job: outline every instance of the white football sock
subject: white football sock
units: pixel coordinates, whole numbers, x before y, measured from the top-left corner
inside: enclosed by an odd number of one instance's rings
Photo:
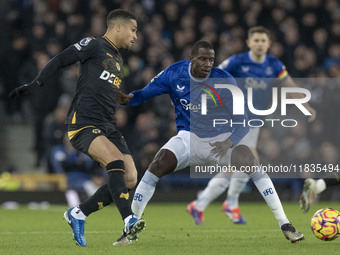
[[[71,215],[75,218],[79,220],[85,220],[86,216],[79,207],[79,206],[75,207],[71,210]]]
[[[196,208],[200,211],[204,211],[204,210],[209,204],[210,203],[223,193],[228,187],[230,180],[230,175],[222,172],[217,174],[209,181],[209,182],[207,186],[201,194],[199,195],[197,200],[195,200],[195,204]]]
[[[250,175],[255,185],[272,211],[280,226],[280,227],[284,224],[289,222],[289,221],[286,216],[279,198],[274,186],[269,176],[265,173],[259,170],[259,171],[255,172]]]
[[[245,173],[238,171],[231,175],[230,183],[227,196],[226,201],[227,204],[230,209],[234,209],[238,207],[239,205],[239,196],[241,192],[242,192],[249,180],[249,175]]]
[[[147,204],[154,194],[156,185],[159,180],[159,178],[147,170],[141,180],[136,189],[131,207],[132,210],[135,216],[135,217],[140,218],[143,213],[145,208]]]

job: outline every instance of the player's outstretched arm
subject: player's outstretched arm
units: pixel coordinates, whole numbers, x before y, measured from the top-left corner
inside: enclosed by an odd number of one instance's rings
[[[69,47],[60,53],[50,60],[46,66],[41,70],[36,78],[30,83],[28,83],[16,88],[10,92],[9,97],[11,99],[15,99],[15,98],[27,95],[32,94],[36,88],[43,85],[45,80],[49,78],[52,75],[58,70],[71,65],[79,61],[78,55]]]
[[[311,113],[311,115],[308,119],[309,122],[313,122],[315,120],[316,116],[316,110],[307,103],[304,104],[304,105],[307,110]],[[284,80],[283,85],[289,87],[299,87],[293,80],[293,79],[289,76]],[[291,95],[295,98],[300,98],[301,96],[301,94],[297,93]]]
[[[14,99],[18,97],[33,94],[34,89],[36,88],[40,85],[38,81],[33,82],[28,84],[25,84],[12,90],[9,95],[10,100],[11,99]]]

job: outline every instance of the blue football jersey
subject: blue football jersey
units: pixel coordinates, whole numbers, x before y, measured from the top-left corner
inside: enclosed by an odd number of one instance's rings
[[[247,88],[251,87],[253,90],[253,105],[256,110],[266,110],[270,101],[272,93],[272,89],[275,79],[284,79],[289,75],[285,67],[280,60],[270,54],[266,54],[265,60],[261,63],[255,62],[251,57],[249,52],[233,55],[220,64],[218,67],[230,73],[237,81],[238,85],[242,90],[247,101]],[[248,107],[246,107],[249,119],[258,119],[263,117],[255,115],[249,111]]]
[[[155,96],[163,94],[169,94],[175,108],[177,131],[184,130],[191,131],[200,137],[212,137],[225,132],[232,132],[231,138],[235,146],[249,130],[247,123],[248,119],[247,114],[239,115],[233,115],[233,98],[231,92],[227,89],[215,88],[214,84],[221,83],[226,83],[235,86],[237,86],[233,77],[228,73],[220,69],[213,67],[209,75],[204,79],[196,79],[190,75],[190,71],[191,65],[189,60],[182,60],[171,65],[154,77],[143,89],[131,92],[134,96],[130,100],[129,105],[136,106],[145,102]],[[207,114],[202,114],[202,94],[208,95],[206,102]],[[214,119],[221,119],[225,120],[226,124],[213,126]],[[234,125],[229,124],[232,122],[237,123],[245,123],[245,125],[238,124]]]

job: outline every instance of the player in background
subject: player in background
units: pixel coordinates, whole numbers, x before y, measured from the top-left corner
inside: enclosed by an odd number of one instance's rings
[[[237,79],[238,85],[243,91],[244,95],[247,95],[247,88],[251,87],[253,90],[253,104],[255,109],[262,110],[267,109],[272,93],[272,88],[278,80],[282,86],[289,87],[297,87],[280,60],[267,53],[270,46],[270,32],[264,27],[258,26],[249,29],[248,34],[247,45],[251,51],[231,56],[218,66],[218,67],[230,73],[234,77],[243,79]],[[224,173],[220,173],[214,176],[209,182],[206,188],[199,194],[197,199],[188,205],[187,209],[192,215],[196,224],[202,224],[204,220],[203,216],[205,208],[214,200],[218,197],[229,187],[227,197],[222,206],[223,211],[235,224],[247,224],[241,213],[239,206],[239,196],[249,179],[247,174],[240,172],[236,172],[231,176]],[[258,127],[250,127],[250,132],[239,142],[249,147],[258,160],[258,155],[256,149],[260,128]],[[317,112],[307,103],[304,105],[311,114],[308,121],[313,121]],[[255,115],[247,108],[247,112],[249,119],[262,119],[262,116]],[[293,97],[298,98],[302,96],[299,94],[292,94]],[[272,201],[271,203],[279,205],[279,199],[276,202]]]
[[[256,159],[249,148],[244,145],[238,145],[240,140],[245,136],[249,128],[241,125],[233,126],[229,124],[223,125],[224,129],[216,133],[209,120],[209,114],[205,116],[196,110],[199,102],[193,100],[201,97],[202,93],[201,87],[205,88],[205,84],[212,83],[211,78],[220,78],[229,79],[230,83],[235,84],[235,81],[230,74],[220,69],[213,67],[215,53],[210,43],[203,41],[198,41],[193,45],[191,53],[190,60],[183,60],[171,65],[152,79],[147,86],[140,90],[134,91],[129,95],[121,93],[121,98],[118,102],[132,106],[140,105],[155,96],[168,93],[175,107],[176,117],[176,122],[178,134],[170,139],[158,152],[149,166],[136,189],[132,204],[132,209],[137,218],[142,215],[147,204],[154,194],[156,185],[161,177],[184,168],[193,164],[198,165],[206,163],[207,161],[225,166],[230,164],[239,168],[243,166],[253,166],[254,171],[250,173],[250,177],[261,194],[274,213],[286,238],[293,242],[304,239],[303,234],[295,229],[286,217],[272,182],[268,175],[261,170]],[[224,109],[218,109],[213,117],[225,119],[229,115],[229,120],[238,121],[249,118],[245,115],[233,115],[233,99],[230,91],[225,89],[216,89],[222,100]],[[212,100],[207,102],[209,111],[214,107]]]
[[[308,178],[304,181],[303,190],[299,201],[301,210],[306,214],[309,210],[310,206],[314,203],[317,196],[324,191],[327,187],[332,186],[339,185],[340,183],[340,178],[336,173],[336,177],[332,178],[315,180],[311,178]]]
[[[70,108],[66,122],[68,126],[68,134],[71,144],[78,150],[88,155],[108,171],[108,183],[99,188],[95,194],[77,207],[71,208],[64,213],[64,219],[71,226],[76,243],[81,246],[86,246],[86,240],[84,234],[84,225],[86,217],[114,201],[120,213],[125,225],[124,230],[129,240],[137,239],[139,233],[144,227],[146,221],[135,217],[131,210],[128,188],[133,188],[137,181],[137,172],[125,140],[115,126],[115,116],[116,100],[121,84],[123,76],[123,61],[118,49],[125,49],[129,50],[136,39],[137,25],[136,17],[129,12],[119,9],[109,12],[107,18],[107,30],[103,37],[88,37],[70,46],[52,59],[40,72],[32,82],[14,89],[10,94],[10,98],[31,94],[37,88],[43,86],[46,80],[59,69],[69,66],[80,61],[80,76],[77,83],[77,89]]]

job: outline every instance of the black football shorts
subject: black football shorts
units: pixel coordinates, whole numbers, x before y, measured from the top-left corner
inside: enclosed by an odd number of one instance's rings
[[[82,152],[88,155],[88,150],[90,145],[95,138],[102,135],[106,137],[119,149],[122,154],[131,154],[129,150],[126,142],[124,138],[121,133],[117,130],[113,124],[94,125],[78,124],[68,125],[68,136],[71,143],[73,147]]]

